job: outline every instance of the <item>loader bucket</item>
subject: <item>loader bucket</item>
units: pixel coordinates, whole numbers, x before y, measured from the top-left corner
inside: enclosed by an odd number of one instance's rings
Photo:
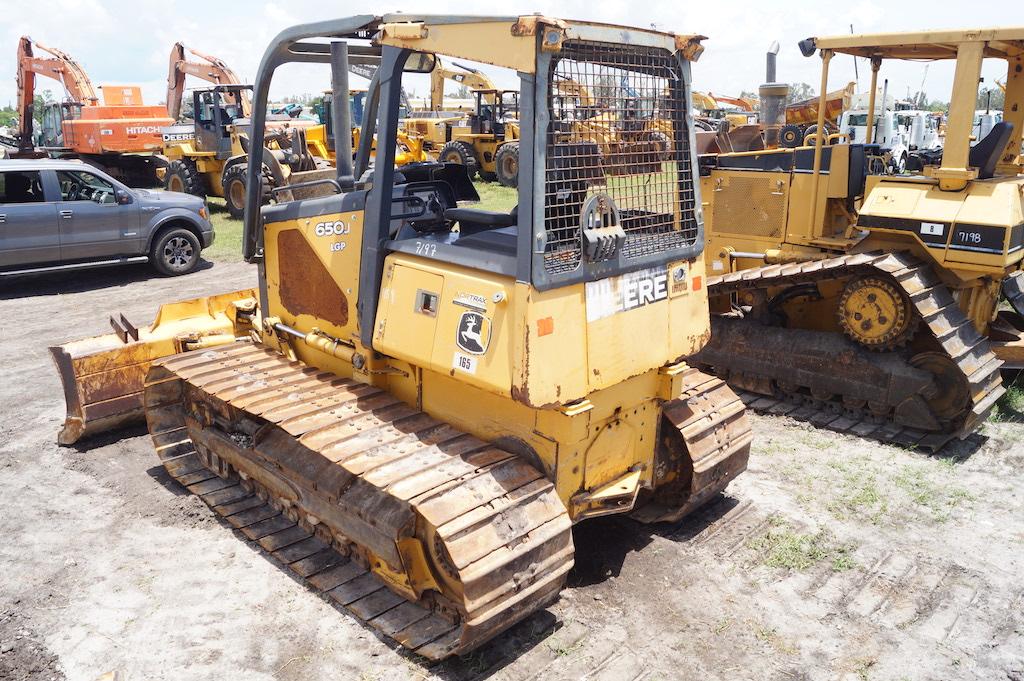
[[[143,394],[145,378],[152,362],[156,359],[181,352],[234,342],[237,337],[248,335],[256,308],[256,290],[245,290],[165,304],[160,307],[153,323],[146,327],[136,328],[122,315],[110,318],[112,333],[71,341],[50,349],[63,385],[68,416],[57,438],[61,445],[70,445],[85,437],[143,420]]]

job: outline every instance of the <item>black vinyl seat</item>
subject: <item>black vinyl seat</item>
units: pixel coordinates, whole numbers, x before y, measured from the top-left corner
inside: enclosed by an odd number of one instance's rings
[[[968,165],[978,168],[979,179],[988,179],[993,177],[997,163],[1008,143],[1013,132],[1013,124],[1007,121],[1002,121],[995,124],[988,134],[983,138],[970,150]]]
[[[465,236],[498,228],[510,227],[517,224],[518,212],[518,205],[508,213],[470,208],[449,208],[444,211],[444,219],[451,221],[458,222],[460,233]]]

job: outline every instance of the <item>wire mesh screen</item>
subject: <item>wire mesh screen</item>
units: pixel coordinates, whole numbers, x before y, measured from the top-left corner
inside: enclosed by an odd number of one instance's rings
[[[551,117],[547,133],[547,153],[545,173],[545,269],[550,275],[576,271],[585,257],[583,233],[588,221],[580,218],[582,209],[597,194],[604,203],[614,205],[623,236],[618,252],[626,258],[639,258],[694,244],[698,235],[688,130],[685,88],[675,56],[664,49],[583,41],[567,41],[549,69],[548,106]]]

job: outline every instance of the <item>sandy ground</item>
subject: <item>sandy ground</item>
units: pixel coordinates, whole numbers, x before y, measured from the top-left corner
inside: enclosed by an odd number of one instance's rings
[[[757,438],[749,470],[718,501],[681,525],[650,528],[617,517],[576,527],[577,566],[560,601],[471,655],[430,667],[394,648],[284,572],[165,475],[140,428],[77,449],[57,447],[54,437],[63,418],[62,392],[45,348],[65,340],[106,331],[106,315],[121,310],[137,323],[148,322],[159,302],[253,285],[255,270],[243,264],[219,264],[181,279],[156,279],[145,267],[0,282],[0,505],[0,679],[95,679],[111,671],[126,679],[608,679],[1024,679],[1024,425],[988,424],[983,433],[934,457],[825,432],[782,418],[754,417]]]

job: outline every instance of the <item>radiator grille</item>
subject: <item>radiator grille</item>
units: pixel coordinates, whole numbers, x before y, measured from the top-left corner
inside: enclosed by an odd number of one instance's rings
[[[785,221],[787,199],[784,185],[776,179],[752,176],[748,177],[736,174],[725,178],[722,187],[715,187],[712,199],[711,228],[715,232],[736,233],[772,237],[781,237],[783,225]]]
[[[695,212],[695,198],[687,122],[687,101],[682,75],[674,55],[662,49],[584,41],[567,41],[549,69],[548,107],[552,117],[546,134],[547,155],[545,171],[545,269],[550,275],[576,271],[582,260],[580,213],[589,196],[598,193],[609,195],[618,207],[625,240],[621,254],[626,258],[649,256],[695,243],[698,233]]]

